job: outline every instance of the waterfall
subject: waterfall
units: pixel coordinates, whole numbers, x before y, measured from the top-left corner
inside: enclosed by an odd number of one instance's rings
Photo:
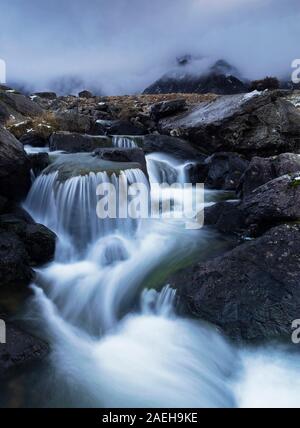
[[[187,167],[193,162],[187,162],[183,163],[179,161],[171,156],[163,153],[154,153],[146,156],[149,175],[151,183],[163,183],[172,184],[177,182],[181,184],[188,183],[189,179],[187,171]]]
[[[127,149],[137,148],[138,146],[135,141],[134,138],[135,137],[125,136],[113,136],[112,139],[113,146],[116,147],[120,148]]]
[[[136,220],[129,218],[124,219],[116,218],[106,218],[101,221],[97,216],[96,208],[98,198],[96,193],[97,185],[105,183],[111,183],[115,187],[117,196],[120,189],[126,185],[137,183],[144,183],[146,187],[149,185],[143,171],[136,169],[121,171],[119,175],[102,172],[97,173],[91,172],[86,175],[73,177],[61,182],[58,178],[58,172],[46,173],[41,175],[36,179],[28,196],[25,207],[29,213],[35,217],[38,222],[44,224],[51,229],[55,231],[60,238],[60,242],[66,249],[66,245],[73,248],[75,252],[79,249],[85,248],[100,238],[117,232],[123,235],[132,236],[138,225]]]
[[[212,237],[206,230],[196,235],[191,231],[187,231],[177,222],[123,219],[99,219],[96,215],[97,196],[96,191],[98,183],[110,183],[122,187],[127,183],[148,182],[142,171],[133,169],[121,172],[119,182],[117,175],[106,172],[92,172],[62,179],[59,171],[51,168],[36,178],[25,204],[26,208],[36,220],[53,229],[58,235],[57,251],[53,262],[37,271],[36,282],[32,287],[35,296],[28,313],[29,318],[42,320],[40,326],[51,344],[51,376],[41,376],[40,402],[59,407],[62,401],[66,406],[109,407],[234,407],[236,403],[230,380],[238,360],[236,352],[215,329],[177,315],[178,298],[175,290],[168,286],[159,291],[145,286],[149,278],[154,278],[168,266],[182,262],[202,240],[204,247]],[[155,181],[155,176],[185,180],[185,166],[169,158],[151,156],[147,159],[151,180]],[[49,391],[54,400],[49,404]],[[71,159],[61,156],[61,162]]]

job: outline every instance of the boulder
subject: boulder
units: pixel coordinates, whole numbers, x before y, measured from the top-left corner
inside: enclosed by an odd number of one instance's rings
[[[49,154],[47,153],[35,153],[28,155],[28,157],[30,162],[31,168],[35,176],[38,176],[43,170],[49,166],[50,162]]]
[[[250,164],[241,178],[239,185],[239,191],[242,196],[247,196],[255,189],[268,182],[283,175],[299,172],[300,174],[300,155],[291,153],[285,153],[277,156],[266,158],[256,157],[252,158]]]
[[[218,326],[232,339],[254,342],[275,339],[285,339],[290,342],[292,332],[291,328],[293,320],[298,319],[300,311],[300,225],[282,225],[272,229],[259,239],[248,242],[217,258],[206,262],[197,264],[191,268],[178,274],[171,284],[177,287],[189,313]]]
[[[31,185],[30,174],[30,163],[22,145],[10,132],[0,125],[0,194],[1,196],[13,201],[20,201],[25,197]]]
[[[124,120],[97,120],[93,128],[93,134],[112,135],[125,135],[132,136],[143,135],[147,134],[147,130],[143,126],[139,126],[135,125],[128,121]]]
[[[21,94],[10,92],[4,92],[0,91],[0,102],[6,105],[10,109],[11,115],[15,115],[13,114],[14,110],[17,114],[20,114],[25,117],[35,117],[43,114],[43,109],[36,103],[29,98]]]
[[[143,147],[146,154],[157,152],[162,152],[173,156],[181,160],[194,160],[202,161],[207,157],[202,154],[196,149],[187,141],[174,137],[167,136],[163,135],[157,135],[153,134],[144,136],[143,143]]]
[[[258,236],[273,226],[282,223],[296,221],[300,219],[300,174],[292,174],[279,177],[257,188],[240,202],[238,201],[233,204],[230,202],[217,203],[216,205],[205,210],[205,220],[206,224],[215,225],[221,232],[239,232],[243,231],[252,236]]]
[[[147,177],[148,175],[146,160],[145,155],[142,149],[138,148],[127,149],[113,148],[109,149],[97,149],[94,154],[96,156],[103,160],[115,162],[124,162],[129,163],[131,162],[140,164],[142,170]]]
[[[49,141],[47,138],[45,138],[37,132],[35,131],[29,131],[31,132],[27,132],[21,136],[19,140],[24,146],[27,145],[34,147],[44,147],[48,145]]]
[[[81,114],[73,112],[59,112],[55,114],[56,128],[62,131],[74,132],[81,133],[89,133],[91,129],[92,125],[91,119],[86,115]]]
[[[254,156],[268,156],[288,152],[296,152],[300,150],[300,112],[288,101],[283,98],[284,90],[264,93],[255,93],[226,96],[219,97],[212,101],[201,103],[186,113],[173,117],[160,120],[159,128],[162,133],[176,136],[187,139],[192,142],[194,146],[211,154],[220,151],[236,152],[250,158]]]
[[[5,236],[11,235],[12,236],[7,240],[18,248],[22,246],[22,251],[18,252],[23,255],[24,262],[28,267],[24,269],[24,272],[29,271],[29,267],[36,266],[47,263],[53,259],[55,251],[56,235],[44,226],[36,223],[33,220],[23,209],[18,209],[10,213],[0,215],[0,233]],[[5,281],[3,279],[2,286]]]
[[[156,121],[162,118],[184,111],[186,108],[186,100],[184,99],[174,99],[176,100],[165,101],[159,102],[151,105],[150,108],[150,115],[152,119]]]
[[[249,161],[235,153],[221,152],[213,155],[207,159],[205,163],[206,163],[208,168],[207,175],[205,180],[205,184],[207,188],[227,190],[236,190],[239,184],[241,178],[244,173],[249,165]]]
[[[23,330],[15,323],[8,321],[4,318],[6,325],[6,344],[0,344],[0,379],[7,378],[10,374],[15,373],[15,370],[21,368],[26,368],[31,363],[36,362],[46,357],[49,352],[49,346],[44,342],[38,338],[31,335]]]
[[[70,153],[87,152],[92,152],[98,148],[111,147],[112,145],[111,139],[105,136],[98,136],[60,131],[61,132],[56,132],[51,135],[49,145],[51,151],[62,150]]]

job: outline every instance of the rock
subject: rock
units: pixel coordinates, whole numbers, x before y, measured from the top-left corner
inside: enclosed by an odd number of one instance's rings
[[[32,95],[34,97],[38,96],[37,97],[48,100],[55,100],[57,98],[57,94],[54,92],[37,92]]]
[[[91,129],[92,125],[91,119],[85,115],[72,112],[62,112],[58,113],[55,113],[55,119],[58,130],[64,131],[82,133],[89,133]]]
[[[78,96],[81,98],[92,98],[93,96],[93,94],[89,91],[86,90],[79,92]]]
[[[28,254],[23,244],[19,238],[18,235],[12,232],[6,232],[1,229],[0,234],[0,292],[4,289],[8,289],[12,291],[17,291],[22,290],[30,284],[34,277],[34,273],[30,266]]]
[[[176,100],[164,101],[156,103],[150,106],[150,114],[152,119],[156,121],[164,117],[170,116],[177,113],[184,111],[186,108],[186,101],[183,99],[178,99]]]
[[[110,138],[103,136],[96,136],[84,134],[65,132],[56,132],[51,135],[49,144],[51,151],[62,150],[70,153],[87,152],[92,152],[98,148],[111,147],[112,143]]]
[[[206,187],[214,189],[232,190],[236,190],[239,184],[241,177],[246,170],[249,164],[247,160],[235,153],[221,152],[213,155],[206,160],[206,163],[208,167],[208,170],[205,182]]]
[[[13,237],[12,241],[16,244],[17,240],[22,245],[23,249],[26,253],[24,261],[28,266],[36,266],[47,263],[54,258],[56,239],[56,235],[44,226],[34,222],[27,212],[21,209],[20,209],[8,214],[4,214],[0,216],[0,234],[9,234]]]
[[[36,154],[32,154],[28,155],[29,160],[31,165],[31,168],[34,173],[35,176],[38,176],[43,170],[49,166],[50,162],[49,154],[47,153],[34,153]]]
[[[258,188],[251,193],[245,198],[239,208],[242,211],[245,218],[245,224],[249,226],[258,224],[259,228],[269,227],[273,224],[288,221],[298,220],[300,217],[300,174],[293,174],[291,175],[285,175],[273,180]]]
[[[16,324],[6,320],[6,344],[0,344],[0,379],[8,376],[18,368],[25,367],[30,363],[36,362],[44,358],[49,352],[49,346],[41,340],[24,331]]]
[[[25,120],[21,122],[6,126],[9,131],[10,132],[18,139],[20,140],[22,136],[28,132],[33,126],[33,122],[30,118],[29,120]]]
[[[7,92],[0,92],[0,101],[10,108],[18,114],[18,113],[25,117],[35,117],[43,114],[43,109],[36,103],[29,98],[23,95],[17,93]]]
[[[240,194],[243,196],[247,196],[256,188],[274,179],[286,174],[300,172],[300,155],[291,153],[286,153],[268,158],[253,157],[245,172],[241,178],[239,185]]]
[[[48,145],[49,141],[49,140],[45,138],[35,131],[29,131],[31,132],[27,132],[20,137],[20,141],[24,146],[27,145],[34,147],[44,147]]]
[[[273,339],[287,339],[290,343],[292,331],[291,327],[293,320],[298,319],[300,311],[300,225],[282,225],[272,229],[262,237],[242,245],[222,256],[204,263],[199,263],[192,268],[182,272],[174,280],[172,285],[179,287],[181,298],[186,304],[190,314],[217,325],[232,339],[256,342]]]
[[[134,125],[130,122],[125,120],[97,120],[94,126],[93,130],[93,134],[114,135],[126,135],[130,136],[145,135],[147,132],[145,128],[140,126]]]
[[[114,162],[125,162],[129,163],[131,162],[140,164],[141,169],[147,177],[148,175],[146,160],[145,155],[142,149],[138,148],[127,149],[113,148],[109,149],[97,149],[93,154],[101,159]]]
[[[222,201],[217,203],[212,206],[205,208],[205,224],[214,226],[221,232],[230,234],[234,233],[239,234],[243,234],[247,228],[245,221],[245,217],[242,211],[239,209],[240,205],[240,201]]]
[[[12,134],[0,125],[0,194],[1,196],[13,201],[19,201],[25,197],[31,185],[30,174],[30,163],[22,145]]]
[[[252,236],[258,236],[273,226],[282,223],[289,221],[296,221],[300,219],[300,174],[293,174],[279,177],[252,191],[242,202],[238,202],[233,205],[229,202],[218,203],[213,207],[205,210],[205,220],[207,224],[215,225],[219,230],[229,232],[241,232],[242,230]]]
[[[202,154],[196,149],[187,141],[178,138],[161,135],[144,135],[143,143],[143,147],[146,154],[157,152],[161,152],[172,155],[178,159],[183,160],[197,160],[202,161],[207,157]]]
[[[170,135],[176,133],[176,135],[189,140],[198,148],[212,154],[219,151],[235,152],[244,155],[248,158],[255,156],[268,156],[288,152],[297,152],[300,148],[300,112],[289,102],[282,98],[284,91],[275,91],[261,94],[257,93],[242,95],[221,96],[212,101],[201,103],[190,111],[175,117],[163,119],[159,122],[159,128],[162,133]]]

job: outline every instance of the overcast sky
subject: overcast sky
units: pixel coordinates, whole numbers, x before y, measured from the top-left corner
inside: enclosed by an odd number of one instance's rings
[[[270,74],[282,75],[289,72],[291,61],[300,57],[300,0],[87,0],[0,0],[0,57],[6,60],[8,81],[25,82],[38,90],[51,89],[56,78],[70,75],[80,78],[86,87],[97,87],[110,94],[120,94],[141,91],[164,73],[172,69],[176,63],[176,57],[188,53],[205,57],[203,65],[220,58],[224,58],[240,69],[245,78],[258,78]],[[201,71],[201,63],[195,63],[195,72]]]

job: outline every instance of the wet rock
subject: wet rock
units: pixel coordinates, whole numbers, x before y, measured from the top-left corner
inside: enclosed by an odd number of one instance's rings
[[[138,126],[133,124],[129,121],[123,120],[97,120],[93,128],[93,134],[114,135],[130,135],[134,136],[147,134],[147,130],[142,126]]]
[[[44,226],[34,222],[27,212],[21,209],[18,209],[11,213],[0,215],[0,233],[6,236],[11,235],[8,241],[13,243],[16,247],[21,249],[20,245],[24,248],[18,252],[22,255],[25,264],[29,265],[25,268],[25,272],[30,270],[29,266],[37,266],[48,262],[52,260],[55,252],[56,236],[55,234]]]
[[[30,159],[31,168],[34,173],[35,176],[38,176],[43,170],[49,166],[50,162],[49,154],[47,153],[34,153],[36,154],[32,154],[28,155],[29,161]]]
[[[181,297],[186,304],[190,314],[210,322],[220,327],[230,337],[237,340],[254,341],[260,341],[274,339],[285,339],[290,341],[292,321],[299,318],[300,308],[300,225],[282,225],[272,229],[259,239],[248,242],[238,247],[222,256],[207,262],[198,264],[188,270],[181,272],[174,281],[174,285],[180,288]]]
[[[66,132],[62,131],[60,132],[56,132],[51,135],[49,145],[51,151],[62,150],[70,153],[87,152],[93,152],[96,148],[111,147],[112,144],[111,139],[105,136],[96,136],[84,134]]]
[[[270,181],[283,175],[299,172],[300,174],[300,155],[291,153],[286,153],[268,158],[253,157],[245,172],[241,178],[239,185],[240,194],[243,196],[249,195],[253,190]]]
[[[0,194],[1,196],[13,201],[19,201],[25,197],[31,185],[30,174],[30,163],[22,145],[10,132],[0,125]]]
[[[205,182],[206,187],[215,189],[230,190],[236,190],[239,184],[241,178],[244,173],[249,165],[249,161],[248,161],[236,153],[221,152],[213,155],[206,160],[208,170]]]
[[[163,135],[154,135],[144,135],[143,147],[146,154],[156,152],[161,152],[172,155],[178,159],[183,160],[198,160],[202,161],[207,157],[199,152],[199,150],[195,149],[189,142],[175,137],[171,137]]]
[[[19,326],[14,323],[10,322],[5,319],[6,323],[6,344],[0,344],[0,379],[9,376],[12,371],[16,369],[26,368],[28,364],[38,361],[46,357],[49,352],[49,346],[41,340],[22,330]]]
[[[233,205],[229,202],[219,203],[215,206],[205,210],[205,215],[207,224],[215,225],[219,230],[229,232],[241,232],[242,230],[252,236],[259,236],[274,225],[286,222],[298,221],[300,218],[300,178],[299,174],[292,174],[279,177],[254,190],[240,202],[238,202]]]
[[[20,141],[23,145],[28,145],[34,147],[44,147],[48,145],[49,141],[47,138],[45,138],[38,133],[34,131],[29,131],[31,132],[27,132],[21,136]]]
[[[145,155],[142,149],[138,148],[127,149],[115,148],[107,149],[97,149],[94,153],[94,155],[104,160],[115,162],[124,162],[129,163],[131,162],[140,164],[141,169],[147,177],[148,176],[146,160]]]
[[[156,121],[164,117],[170,116],[174,114],[179,113],[185,110],[186,108],[186,101],[183,99],[178,99],[176,100],[164,101],[153,104],[150,108],[150,114],[152,119]]]
[[[219,151],[235,152],[244,155],[248,158],[255,156],[268,156],[288,152],[297,152],[300,148],[300,112],[289,102],[284,99],[282,91],[256,93],[226,96],[219,97],[212,101],[201,103],[190,111],[176,117],[162,119],[159,123],[159,128],[163,134],[173,134],[191,141],[195,147],[212,154]]]

